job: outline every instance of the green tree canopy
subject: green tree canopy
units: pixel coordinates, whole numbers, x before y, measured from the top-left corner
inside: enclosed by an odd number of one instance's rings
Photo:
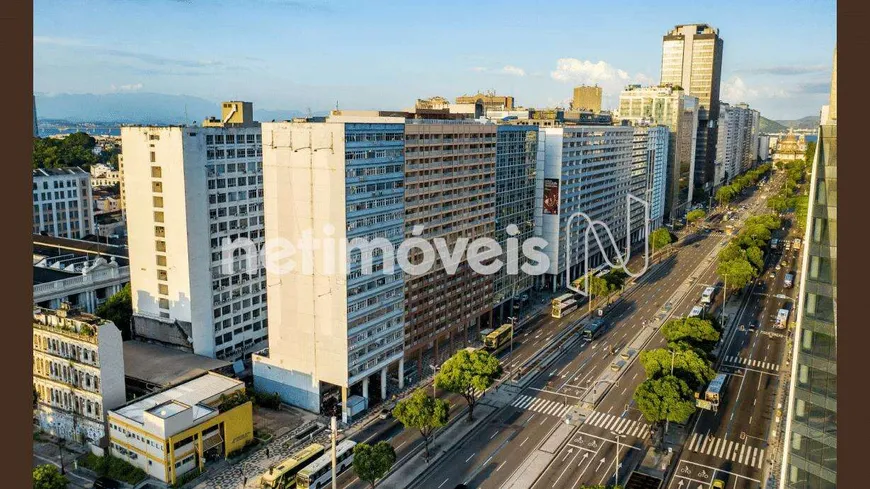
[[[775,215],[769,214],[764,214],[762,215],[751,216],[745,220],[745,226],[751,226],[760,225],[766,228],[771,231],[778,229],[781,225],[781,219]]]
[[[445,390],[459,394],[465,399],[469,407],[468,416],[469,421],[473,421],[473,410],[477,400],[476,394],[490,388],[503,371],[498,359],[489,352],[483,350],[469,351],[464,349],[459,351],[444,363],[435,378],[436,386]]]
[[[687,222],[691,224],[706,217],[706,212],[701,209],[696,209],[689,212],[686,217]]]
[[[57,467],[52,464],[47,464],[36,467],[32,472],[32,485],[33,489],[65,489],[69,481],[64,475],[61,475]]]
[[[63,139],[41,138],[34,138],[32,168],[54,168],[78,166],[87,168],[99,161],[98,156],[93,152],[96,142],[94,138],[82,132],[69,135]]]
[[[746,258],[753,266],[759,273],[762,269],[764,264],[764,256],[763,252],[759,247],[755,246],[750,246],[746,251]]]
[[[732,290],[741,289],[750,283],[757,275],[757,271],[747,259],[743,258],[721,262],[717,266],[717,272],[719,276],[726,280],[728,288]]]
[[[682,380],[674,376],[669,375],[660,378],[648,379],[639,385],[633,396],[638,408],[649,423],[659,423],[663,421],[669,421],[681,423],[687,421],[696,409],[694,394],[690,387]]]
[[[417,389],[414,393],[397,403],[393,411],[393,416],[402,423],[405,428],[413,428],[418,430],[424,440],[425,452],[425,458],[428,464],[429,458],[429,443],[434,430],[447,424],[450,406],[448,401],[431,397],[422,389]]]
[[[372,446],[365,443],[360,443],[354,446],[353,453],[353,467],[356,474],[361,480],[369,483],[374,489],[376,481],[383,478],[394,464],[396,460],[396,454],[394,448],[386,441],[381,441]]]
[[[665,228],[658,228],[650,233],[650,240],[653,250],[653,251],[662,249],[663,248],[672,242],[672,237],[669,231]]]
[[[710,321],[696,317],[688,317],[684,318],[675,318],[668,321],[661,327],[661,333],[666,340],[670,343],[677,343],[684,342],[690,345],[698,347],[707,352],[711,351],[720,337],[720,333],[715,329]]]
[[[104,319],[112,321],[120,330],[124,340],[130,339],[131,335],[132,308],[131,287],[129,282],[123,289],[113,295],[96,309],[96,315]]]
[[[674,350],[674,354],[668,349],[662,348],[640,352],[639,360],[644,368],[648,378],[659,378],[670,374],[673,359],[673,375],[687,383],[695,391],[708,384],[715,376],[715,372],[711,367],[709,360],[699,355],[692,349]]]
[[[726,185],[719,188],[716,192],[715,198],[720,205],[726,205],[732,201],[737,194],[737,192],[734,187],[730,185]]]

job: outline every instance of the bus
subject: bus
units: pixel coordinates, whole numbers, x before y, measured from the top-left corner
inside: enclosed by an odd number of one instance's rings
[[[701,301],[699,301],[703,304],[711,304],[713,295],[715,292],[715,288],[711,286],[705,288],[702,294]]]
[[[484,339],[484,345],[487,349],[496,350],[510,341],[512,328],[512,324],[508,323],[503,325],[487,335]]]
[[[705,400],[711,403],[714,407],[719,405],[722,391],[727,375],[725,374],[718,374],[710,383],[705,393]]]
[[[552,300],[551,304],[555,307],[566,301],[575,299],[574,298],[574,294],[572,293],[568,293],[560,296]]]
[[[480,331],[480,338],[481,342],[485,342],[485,338],[491,333],[495,330],[494,329],[488,328]]]
[[[602,319],[594,319],[587,325],[581,333],[584,339],[591,341],[599,337],[606,329],[606,322]]]
[[[574,299],[570,299],[560,303],[558,306],[554,304],[552,307],[551,316],[554,318],[561,318],[569,314],[574,311],[578,308],[578,302]]]
[[[276,466],[270,468],[266,473],[261,476],[260,485],[263,489],[290,489],[295,487],[297,473],[314,460],[321,456],[325,451],[324,447],[319,444],[310,444]]]
[[[776,317],[774,326],[779,329],[783,329],[787,327],[787,323],[789,314],[789,309],[779,309]]]
[[[689,314],[688,317],[700,317],[703,311],[703,307],[695,305],[692,309]]]
[[[787,273],[784,278],[784,287],[786,288],[790,288],[793,286],[794,282],[794,274],[790,273]]]
[[[299,472],[296,478],[296,489],[318,489],[329,485],[332,480],[333,475],[332,470],[332,453],[328,452],[317,459]],[[353,461],[353,448],[357,443],[351,440],[343,440],[336,445],[336,470],[337,474],[341,474],[351,466]]]

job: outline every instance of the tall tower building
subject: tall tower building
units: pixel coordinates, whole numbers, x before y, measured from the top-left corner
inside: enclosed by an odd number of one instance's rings
[[[574,110],[588,110],[598,114],[601,110],[602,100],[602,88],[597,86],[584,86],[575,87],[573,91],[573,97],[571,107]]]
[[[837,123],[830,115],[836,113],[836,53],[833,71],[829,117],[820,127],[816,151],[813,163],[800,276],[801,280],[792,358],[792,367],[783,448],[783,463],[779,481],[781,489],[833,489],[837,487],[837,207]]]
[[[134,336],[185,348],[201,355],[234,360],[265,346],[267,324],[265,278],[262,269],[240,269],[224,267],[224,255],[237,249],[227,244],[263,246],[264,234],[261,129],[248,112],[240,111],[245,102],[224,103],[222,122],[212,119],[202,127],[182,126],[124,126],[121,131],[123,158],[122,174],[129,239]]]
[[[681,87],[699,100],[699,117],[695,169],[695,185],[705,185],[713,180],[714,168],[717,121],[719,117],[719,99],[723,45],[723,40],[719,37],[717,29],[705,24],[677,25],[663,37],[663,45],[661,83]]]

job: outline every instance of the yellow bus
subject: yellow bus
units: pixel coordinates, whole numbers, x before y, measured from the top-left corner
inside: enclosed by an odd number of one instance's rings
[[[512,324],[507,323],[503,325],[487,335],[484,339],[484,343],[485,347],[491,350],[496,350],[510,341],[511,336]]]
[[[266,473],[261,476],[260,484],[263,489],[290,489],[296,486],[296,477],[299,472],[314,460],[324,454],[325,450],[323,446],[319,444],[310,444],[276,466],[270,468]]]

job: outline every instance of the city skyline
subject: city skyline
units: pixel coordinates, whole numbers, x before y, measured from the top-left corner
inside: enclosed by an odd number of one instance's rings
[[[324,111],[336,107],[361,109],[410,107],[417,98],[439,95],[449,98],[489,89],[515,96],[520,106],[568,106],[575,85],[596,83],[603,88],[603,108],[615,109],[620,90],[629,83],[658,84],[661,74],[661,37],[676,25],[702,21],[718,29],[725,42],[720,100],[733,104],[746,102],[771,119],[791,119],[817,114],[829,94],[830,54],[836,37],[835,2],[810,2],[798,8],[781,2],[724,9],[689,4],[660,6],[634,5],[631,17],[602,5],[568,4],[544,10],[513,3],[464,5],[442,1],[437,12],[417,5],[392,5],[388,10],[370,5],[260,0],[240,6],[228,3],[176,2],[147,3],[132,0],[119,2],[77,2],[77,7],[38,1],[34,3],[34,91],[38,93],[162,93],[195,96],[213,100],[233,99],[252,100],[263,109]],[[566,18],[588,18],[594,30],[567,28]],[[778,28],[768,28],[774,15]],[[237,36],[239,29],[249,29],[245,36]],[[297,40],[304,49],[291,49]]]

